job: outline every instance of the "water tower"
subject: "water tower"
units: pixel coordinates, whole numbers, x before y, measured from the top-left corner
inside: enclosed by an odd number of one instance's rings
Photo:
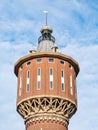
[[[46,24],[41,30],[41,35],[38,39],[38,46],[36,51],[31,49],[29,54],[19,59],[16,63],[14,67],[14,71],[18,79],[17,100],[17,110],[18,112],[24,119],[26,130],[68,130],[68,128],[69,120],[76,111],[77,109],[77,97],[76,82],[76,78],[79,72],[79,66],[77,62],[71,57],[67,55],[58,52],[58,48],[55,42],[55,38],[52,35],[53,30]]]

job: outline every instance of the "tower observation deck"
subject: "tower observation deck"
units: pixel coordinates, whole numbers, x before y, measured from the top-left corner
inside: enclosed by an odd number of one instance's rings
[[[55,42],[55,38],[52,35],[52,31],[53,31],[49,26],[45,25],[41,30],[41,35],[38,39],[38,46],[36,51],[32,51],[27,55],[19,59],[15,64],[14,69],[15,75],[16,75],[18,79],[17,100],[17,110],[19,114],[23,117],[25,123],[26,129],[27,130],[68,130],[68,128],[69,120],[76,111],[77,109],[77,99],[76,82],[76,78],[79,72],[79,66],[77,62],[71,57],[67,55],[58,52],[57,49],[58,48]]]

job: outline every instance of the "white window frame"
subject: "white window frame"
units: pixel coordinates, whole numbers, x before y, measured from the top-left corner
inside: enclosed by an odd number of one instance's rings
[[[65,83],[64,74],[64,70],[62,68],[61,73],[61,90],[64,91],[65,91]]]
[[[53,80],[53,68],[51,66],[49,69],[49,78],[50,82],[49,83],[50,89],[53,89],[53,85],[54,87],[53,83],[54,85]],[[52,86],[51,87],[51,85],[52,85]]]
[[[41,68],[38,68],[37,71],[37,90],[40,90],[41,88]],[[39,85],[40,83],[40,87]]]
[[[30,92],[30,70],[27,70],[27,74],[26,83],[26,92]]]

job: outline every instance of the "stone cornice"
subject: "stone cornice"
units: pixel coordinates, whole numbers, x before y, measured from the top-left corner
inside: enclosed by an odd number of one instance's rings
[[[35,123],[36,124],[37,123],[46,122],[50,123],[48,122],[55,123],[57,124],[57,123],[64,126],[65,127],[67,127],[69,123],[69,120],[56,115],[52,115],[54,114],[50,115],[52,114],[47,114],[43,115],[40,115],[32,117],[34,116],[32,116],[25,120],[26,127],[27,127]]]
[[[42,98],[46,97],[50,97],[51,99],[51,97],[58,98],[65,100],[67,100],[71,102],[77,107],[77,106],[76,102],[72,102],[74,101],[67,98],[64,98],[64,97],[57,95],[59,96],[53,95],[38,95],[36,96],[31,96],[27,98],[22,99],[22,100],[17,103],[17,108],[18,106],[18,105],[27,100],[29,100],[33,98],[37,98],[44,97]]]
[[[36,58],[45,57],[50,57],[59,58],[63,60],[67,61],[72,64],[76,72],[76,76],[77,75],[80,69],[79,68],[78,62],[71,57],[58,52],[47,52],[49,53],[45,52],[38,52],[34,53],[31,53],[26,56],[23,57],[18,60],[14,66],[14,72],[16,75],[17,77],[18,75],[18,70],[21,65],[25,62],[32,59]]]
[[[50,115],[55,115],[59,117],[61,117],[65,119],[70,120],[68,119],[72,117],[71,116],[75,113],[77,108],[76,109],[76,105],[71,102],[71,101],[64,99],[56,97],[38,97],[34,98],[34,97],[30,99],[28,99],[26,100],[17,105],[17,110],[24,119],[26,120],[31,117],[33,116],[34,117],[36,116],[49,114]]]

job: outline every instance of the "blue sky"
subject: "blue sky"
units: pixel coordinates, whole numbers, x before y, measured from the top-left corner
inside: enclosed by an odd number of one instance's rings
[[[43,14],[43,10],[49,10],[48,19],[48,23],[53,29],[53,34],[56,38],[56,42],[59,48],[59,51],[63,53],[71,56],[78,61],[81,70],[78,76],[77,80],[78,102],[78,110],[75,115],[71,118],[69,126],[69,130],[98,130],[98,72],[98,14],[98,0],[39,0],[0,0],[0,66],[1,64],[0,71],[0,87],[1,91],[0,92],[0,130],[25,130],[24,122],[20,115],[16,111],[16,99],[17,83],[17,79],[14,73],[14,64],[20,57],[29,54],[29,49],[33,46],[37,46],[37,40],[40,35],[40,30],[45,24],[45,15]]]

